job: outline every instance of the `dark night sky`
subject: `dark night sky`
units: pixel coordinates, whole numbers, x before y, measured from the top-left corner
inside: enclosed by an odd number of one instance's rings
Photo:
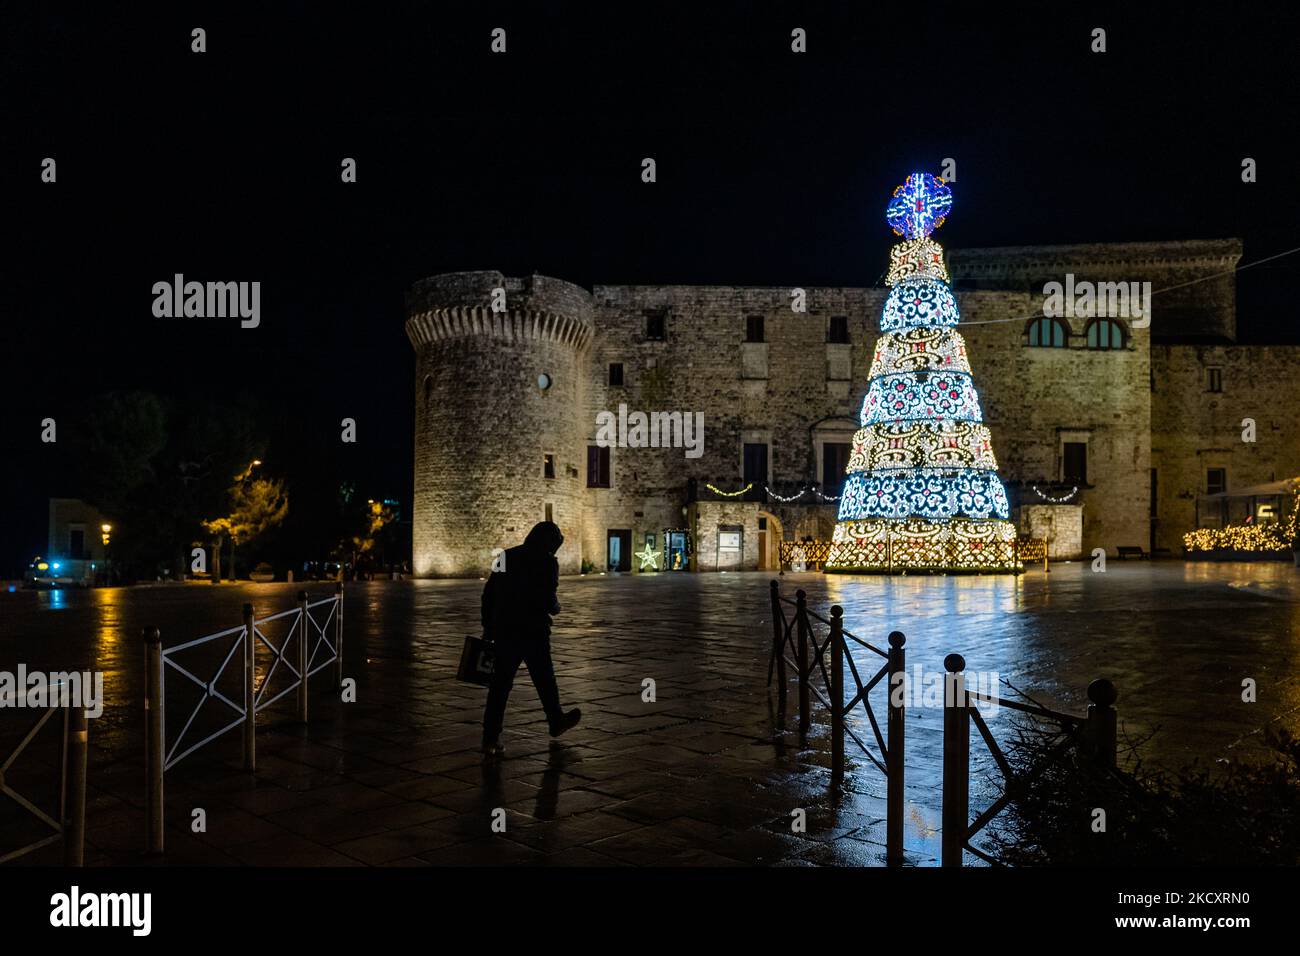
[[[1294,5],[1203,12],[1183,5],[1149,13],[1092,4],[1085,8],[848,4],[763,5],[636,5],[482,4],[450,16],[437,4],[397,4],[384,18],[277,3],[282,13],[232,12],[225,3],[145,14],[9,5],[0,29],[3,139],[0,204],[11,248],[0,266],[7,308],[0,329],[4,385],[0,565],[43,546],[45,496],[76,493],[77,475],[52,475],[38,424],[48,414],[73,429],[90,398],[110,388],[146,388],[168,394],[215,388],[249,392],[299,425],[304,442],[283,468],[307,481],[314,447],[375,491],[409,500],[412,356],[402,330],[404,289],[422,275],[464,269],[540,272],[578,282],[873,286],[888,258],[884,202],[905,173],[957,158],[954,212],[940,237],[948,247],[1240,236],[1248,263],[1298,245],[1295,116],[1300,90],[1300,35]],[[235,321],[153,319],[151,285],[178,271],[198,280],[261,280],[263,326],[243,331]],[[1240,274],[1238,323],[1248,341],[1300,341],[1290,290],[1300,275],[1300,254]],[[337,425],[345,414],[359,420],[361,444],[340,452]],[[359,184],[339,183],[341,157],[358,159]],[[492,27],[508,29],[508,54],[488,52]],[[58,184],[38,182],[42,157],[58,159]],[[189,53],[191,27],[208,29],[208,53]],[[1092,27],[1108,29],[1108,53],[1088,52]],[[790,53],[790,29],[808,30],[809,53]],[[1242,157],[1259,161],[1259,183],[1240,183]],[[642,157],[657,159],[659,182],[640,183]]]

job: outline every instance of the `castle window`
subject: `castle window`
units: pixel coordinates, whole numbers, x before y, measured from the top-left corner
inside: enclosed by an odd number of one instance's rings
[[[430,400],[433,389],[433,380],[431,375],[426,375],[423,382],[423,390],[426,403]]]
[[[765,341],[764,334],[764,316],[760,315],[751,315],[746,317],[746,336],[745,341],[752,343],[761,343]]]
[[[1222,386],[1222,369],[1217,367],[1212,367],[1207,369],[1207,391],[1213,393],[1220,393],[1223,391]]]
[[[1092,320],[1087,326],[1085,331],[1087,348],[1094,350],[1116,350],[1123,349],[1126,344],[1126,334],[1122,323],[1112,319],[1101,318]]]
[[[554,454],[544,454],[543,459],[543,477],[547,479],[552,479],[556,478],[555,459]]]
[[[663,312],[646,313],[645,339],[653,341],[664,341],[666,338],[666,318]]]
[[[827,335],[827,342],[831,344],[849,344],[848,316],[832,316],[829,321]]]
[[[1206,491],[1207,495],[1213,495],[1222,493],[1226,491],[1226,469],[1222,468],[1207,468]]]
[[[608,369],[608,384],[611,386],[621,387],[624,383],[624,368],[623,363],[610,363]]]
[[[1065,348],[1068,340],[1068,329],[1065,323],[1060,319],[1047,317],[1039,317],[1032,320],[1027,326],[1029,347],[1060,348]]]
[[[1087,485],[1087,442],[1064,442],[1063,447],[1063,454],[1062,481],[1077,485]]]
[[[587,472],[587,487],[594,488],[610,488],[610,450],[608,446],[589,445],[588,449]]]

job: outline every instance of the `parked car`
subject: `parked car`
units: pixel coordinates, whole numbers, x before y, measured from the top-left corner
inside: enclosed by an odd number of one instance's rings
[[[250,572],[250,580],[257,582],[270,582],[275,580],[275,573],[273,568],[269,563],[261,562]]]
[[[24,576],[25,587],[36,589],[45,588],[52,589],[68,587],[91,587],[94,581],[95,564],[86,560],[77,560],[51,557],[47,559],[38,556],[30,564]]]

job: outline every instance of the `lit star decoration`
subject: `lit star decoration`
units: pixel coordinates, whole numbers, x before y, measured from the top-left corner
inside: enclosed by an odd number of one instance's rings
[[[951,190],[941,179],[915,172],[896,190],[886,212],[889,225],[905,240],[894,247],[887,283],[890,287],[880,318],[881,337],[875,346],[847,472],[825,571],[844,572],[913,570],[1015,572],[1021,570],[1016,531],[1009,519],[1010,503],[1000,478],[962,335],[955,329],[961,319],[940,244],[929,237],[952,208]]]
[[[659,570],[658,565],[659,554],[654,550],[648,541],[644,546],[643,550],[635,553],[635,556],[640,559],[640,570]]]
[[[927,237],[943,224],[953,202],[951,190],[939,177],[924,173],[911,173],[903,184],[896,188],[886,213],[887,221],[896,234],[911,240]]]

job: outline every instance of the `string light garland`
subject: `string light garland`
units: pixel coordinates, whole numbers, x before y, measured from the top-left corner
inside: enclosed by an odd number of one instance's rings
[[[841,496],[829,496],[810,486],[804,488],[794,495],[788,496],[783,496],[776,493],[769,487],[764,486],[767,494],[771,497],[783,503],[789,503],[797,500],[809,492],[813,492],[824,501],[835,501],[839,500]]]
[[[929,237],[951,211],[952,195],[948,185],[933,175],[914,172],[896,189],[886,211],[886,222],[905,240],[894,247],[886,283],[890,286],[880,317],[881,338],[877,342],[860,413],[861,429],[855,434],[826,568],[829,572],[917,570],[1013,572],[1021,570],[1016,529],[1009,520],[1009,501],[999,476],[963,338],[955,328],[960,321],[959,305],[951,290],[940,244]]]
[[[1078,486],[1074,486],[1069,493],[1056,497],[1049,496],[1044,493],[1036,486],[1032,486],[1032,489],[1038,496],[1042,500],[1052,504],[1059,504],[1066,503],[1073,499],[1079,490]]]
[[[733,492],[725,492],[713,485],[706,483],[706,488],[716,494],[725,497],[738,497],[743,495],[752,489],[753,483],[751,482],[741,489]]]
[[[1283,554],[1294,549],[1300,550],[1300,541],[1297,537],[1297,525],[1300,520],[1300,479],[1294,486],[1290,513],[1285,523],[1232,525],[1222,528],[1199,528],[1182,536],[1184,545],[1189,554],[1223,551],[1249,553]]]

